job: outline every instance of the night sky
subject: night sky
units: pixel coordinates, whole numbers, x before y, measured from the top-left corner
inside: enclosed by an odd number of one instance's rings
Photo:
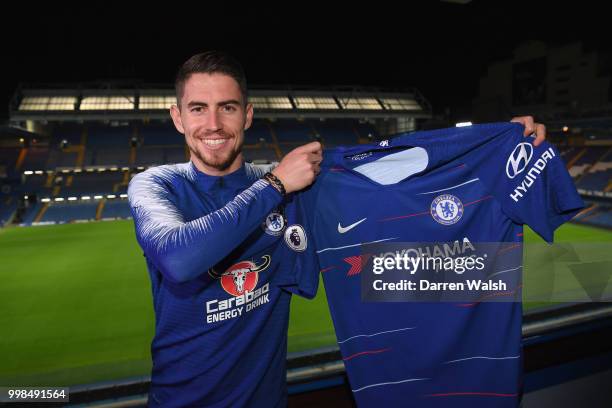
[[[489,61],[511,57],[513,49],[526,38],[536,38],[533,30],[517,30],[517,22],[522,18],[510,2],[476,1],[464,6],[433,1],[409,3],[412,8],[402,10],[391,7],[372,10],[359,6],[344,12],[331,12],[311,3],[291,3],[291,9],[245,6],[236,2],[234,7],[209,9],[179,2],[169,2],[164,6],[136,6],[123,3],[82,2],[78,5],[21,6],[6,14],[8,23],[1,26],[9,40],[5,45],[4,78],[0,91],[5,102],[0,117],[6,119],[8,102],[18,83],[74,83],[118,79],[171,84],[177,67],[192,54],[211,49],[223,49],[235,55],[244,65],[249,83],[253,85],[355,85],[418,88],[432,104],[435,112],[442,113],[448,106],[452,110],[468,105],[477,92],[478,79],[485,74]],[[563,32],[566,39],[572,36]]]

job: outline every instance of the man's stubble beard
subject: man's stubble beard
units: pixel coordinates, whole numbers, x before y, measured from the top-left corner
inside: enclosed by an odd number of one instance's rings
[[[231,152],[225,160],[221,162],[211,162],[206,159],[200,153],[197,149],[193,149],[187,144],[191,154],[195,155],[199,160],[202,163],[207,166],[215,169],[219,171],[223,171],[230,167],[234,162],[242,150],[242,142],[236,149],[232,148]],[[233,136],[231,140],[238,140],[238,136]],[[192,138],[195,139],[197,144],[199,141],[196,135]]]

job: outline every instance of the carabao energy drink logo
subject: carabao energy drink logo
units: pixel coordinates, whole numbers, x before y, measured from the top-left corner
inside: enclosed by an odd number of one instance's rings
[[[242,261],[231,266],[221,275],[221,284],[224,290],[229,294],[233,296],[240,296],[247,292],[253,292],[258,282],[258,274],[269,266],[271,262],[271,257],[268,255],[262,255],[262,262],[258,265],[251,261]]]

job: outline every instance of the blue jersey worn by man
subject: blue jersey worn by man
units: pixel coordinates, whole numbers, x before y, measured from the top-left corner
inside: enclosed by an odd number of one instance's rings
[[[522,124],[505,123],[410,133],[378,144],[339,148],[325,152],[322,171],[314,185],[299,198],[307,221],[309,247],[316,250],[338,341],[355,399],[360,406],[471,407],[515,407],[520,399],[522,370],[521,341],[522,306],[520,302],[476,302],[469,304],[446,302],[362,302],[360,273],[365,260],[361,259],[361,244],[377,242],[522,242],[522,225],[527,224],[547,241],[552,241],[554,229],[574,215],[583,205],[557,151],[547,142],[535,148],[532,138],[524,138]],[[295,278],[312,287],[317,274],[310,273]],[[521,273],[520,262],[509,273]]]
[[[295,263],[292,258],[302,255],[300,239],[305,238],[302,230],[286,224],[296,218],[292,197],[284,198],[266,181],[258,180],[267,169],[245,164],[237,171],[222,177],[209,176],[198,170],[192,162],[155,167],[135,176],[129,184],[128,195],[138,241],[144,252],[151,281],[156,321],[155,335],[151,348],[153,363],[149,406],[277,407],[286,405],[286,349],[290,294],[281,289],[289,280],[279,261]],[[284,252],[289,242],[294,251]],[[308,260],[298,263],[308,266]],[[298,292],[297,287],[287,289]]]

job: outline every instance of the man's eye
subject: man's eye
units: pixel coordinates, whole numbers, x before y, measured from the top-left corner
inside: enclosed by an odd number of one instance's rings
[[[230,105],[225,105],[224,108],[225,111],[228,112],[233,112],[237,109],[234,106]]]
[[[191,110],[191,112],[195,112],[198,113],[202,111],[202,107],[193,107]]]

